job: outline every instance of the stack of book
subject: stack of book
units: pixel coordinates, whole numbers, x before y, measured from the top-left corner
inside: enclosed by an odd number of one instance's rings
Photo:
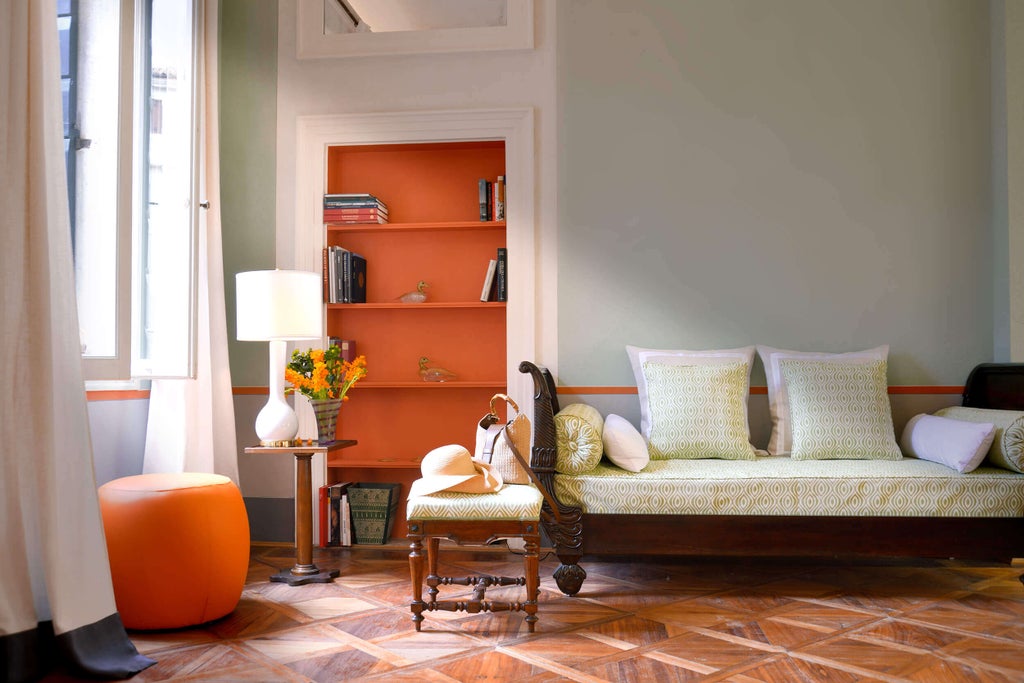
[[[323,547],[352,545],[353,540],[351,510],[347,494],[352,482],[345,482],[321,486],[319,492],[319,545]]]
[[[505,195],[506,189],[504,176],[499,176],[493,182],[483,178],[479,179],[478,184],[479,205],[480,211],[480,221],[505,221]]]
[[[359,254],[339,246],[328,246],[323,249],[323,289],[325,303],[367,303],[367,259]]]
[[[367,193],[341,193],[339,194],[325,194],[323,201],[323,219],[325,223],[352,224],[378,223],[383,224],[388,223],[388,208],[379,198]]]

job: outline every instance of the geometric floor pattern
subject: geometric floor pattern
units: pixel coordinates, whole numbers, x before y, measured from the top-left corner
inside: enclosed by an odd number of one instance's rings
[[[314,560],[320,568],[339,568],[342,574],[332,583],[292,587],[267,581],[271,573],[295,561],[292,548],[253,545],[247,583],[236,611],[219,621],[189,629],[159,632],[129,632],[138,650],[159,661],[132,681],[473,681],[725,681],[741,683],[882,681],[889,682],[1024,682],[1024,562],[1012,566],[928,561],[845,563],[826,561],[740,560],[584,561],[588,576],[578,597],[563,597],[550,577],[558,562],[551,556],[542,560],[539,620],[531,635],[521,613],[476,614],[428,612],[418,634],[411,623],[408,557],[403,546],[316,549]],[[442,553],[445,574],[463,576],[481,573],[519,575],[521,562],[503,552],[470,553],[453,548]],[[443,598],[457,596],[466,587],[441,587]],[[501,588],[515,599],[522,587]]]

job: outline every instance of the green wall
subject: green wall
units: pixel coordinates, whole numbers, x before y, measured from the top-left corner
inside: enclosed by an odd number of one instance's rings
[[[275,268],[276,155],[277,133],[276,125],[278,4],[273,0],[220,0],[220,126],[222,225],[229,348],[232,382],[234,386],[267,386],[267,344],[235,341],[235,272]]]
[[[568,0],[557,2],[559,233],[558,274],[559,381],[568,385],[632,385],[633,379],[623,347],[627,344],[666,348],[719,348],[755,344],[807,350],[844,351],[890,344],[890,384],[959,384],[974,364],[992,359],[993,343],[989,30],[988,3],[959,0],[868,0],[853,2],[726,0],[657,1]],[[752,382],[764,384],[759,364]]]

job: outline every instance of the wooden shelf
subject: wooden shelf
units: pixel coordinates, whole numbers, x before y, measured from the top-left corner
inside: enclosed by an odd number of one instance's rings
[[[505,221],[453,221],[445,222],[398,223],[361,223],[357,224],[329,222],[324,223],[328,232],[347,234],[374,233],[421,232],[498,230],[506,227]]]
[[[358,446],[326,456],[327,482],[352,481],[401,484],[402,489],[391,537],[400,539],[406,533],[405,502],[410,484],[420,476],[420,459],[433,448],[446,443],[473,444],[477,424],[493,394],[507,392],[507,303],[479,300],[487,265],[506,244],[506,221],[479,221],[479,179],[493,180],[505,173],[505,142],[487,140],[418,144],[328,146],[326,188],[327,193],[362,192],[373,194],[388,206],[390,224],[324,222],[325,246],[341,247],[365,257],[367,303],[325,304],[327,335],[356,341],[356,352],[366,357],[369,375],[355,385],[339,416],[338,437],[358,440]],[[456,382],[422,382],[416,361],[427,356],[434,367],[446,367],[457,374]],[[414,290],[421,279],[428,284],[426,303],[401,303],[401,294]]]
[[[327,304],[328,309],[335,310],[372,310],[419,309],[423,310],[452,309],[497,308],[506,307],[506,302],[459,301],[461,302],[426,302],[418,304],[413,304],[398,302],[373,302],[349,304]]]
[[[506,383],[502,380],[464,381],[434,382],[416,381],[376,382],[363,380],[352,387],[351,391],[375,389],[449,389],[472,388],[485,388],[504,389]]]

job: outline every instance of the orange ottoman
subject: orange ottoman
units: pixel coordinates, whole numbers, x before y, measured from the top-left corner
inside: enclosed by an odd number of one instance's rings
[[[201,624],[229,614],[238,603],[247,575],[250,544],[248,519],[240,491],[230,479],[222,475],[199,473],[134,475],[114,480],[99,487],[99,499],[105,532],[117,609],[127,629],[167,629]]]

